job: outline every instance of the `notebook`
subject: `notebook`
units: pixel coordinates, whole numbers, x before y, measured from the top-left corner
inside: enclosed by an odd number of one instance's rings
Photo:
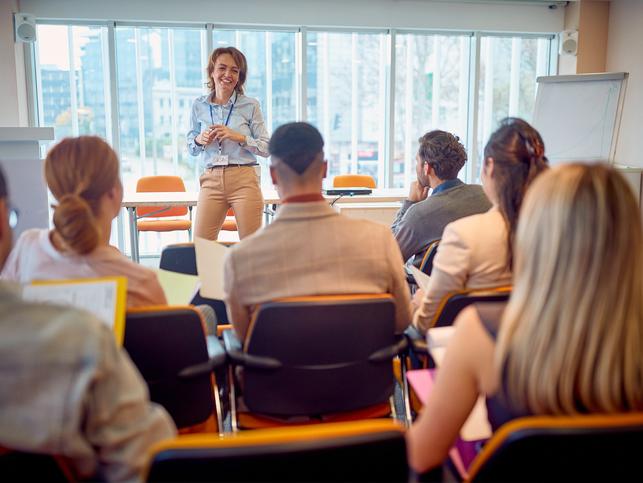
[[[127,278],[122,276],[114,276],[110,277],[36,281],[23,287],[22,294],[24,299],[36,302],[51,303],[70,306],[88,311],[94,315],[112,329],[118,344],[122,345],[124,336],[127,284]]]

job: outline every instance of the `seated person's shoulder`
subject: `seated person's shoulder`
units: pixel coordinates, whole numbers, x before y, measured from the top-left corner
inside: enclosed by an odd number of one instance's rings
[[[445,233],[447,230],[458,233],[474,233],[479,230],[489,228],[491,224],[495,223],[498,219],[502,222],[502,216],[498,211],[491,210],[467,216],[466,216],[449,223],[445,229]]]
[[[367,236],[372,236],[374,235],[393,239],[389,226],[370,220],[350,217],[345,215],[340,215],[338,218],[339,222],[344,226],[347,231],[353,234],[359,234]]]
[[[16,250],[28,250],[35,247],[41,242],[42,238],[48,236],[48,231],[43,229],[28,229],[21,233],[17,240],[13,249]]]

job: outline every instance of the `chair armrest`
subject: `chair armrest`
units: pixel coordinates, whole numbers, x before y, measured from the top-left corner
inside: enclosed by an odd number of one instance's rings
[[[208,335],[206,337],[208,352],[210,358],[222,358],[224,362],[226,358],[226,352],[221,342],[216,335]]]
[[[426,337],[413,326],[411,324],[404,332],[404,334],[408,340],[411,348],[416,354],[425,355],[429,355],[428,346],[426,341]]]
[[[222,334],[224,349],[229,357],[235,356],[237,352],[241,352],[243,351],[241,342],[238,338],[233,329],[222,330]]]
[[[233,330],[225,330],[223,333],[223,340],[226,353],[231,362],[237,365],[255,369],[263,369],[272,370],[281,368],[283,364],[278,360],[273,358],[262,356],[254,356],[243,351],[241,342],[239,340]]]
[[[408,339],[404,336],[399,336],[398,341],[392,345],[378,350],[372,353],[368,358],[369,362],[379,362],[390,361],[394,357],[403,353],[406,351],[409,345]]]
[[[199,376],[213,372],[217,368],[221,367],[225,364],[227,356],[225,351],[218,339],[214,336],[207,336],[208,351],[209,359],[205,362],[189,366],[181,370],[178,375],[179,378],[190,378]]]

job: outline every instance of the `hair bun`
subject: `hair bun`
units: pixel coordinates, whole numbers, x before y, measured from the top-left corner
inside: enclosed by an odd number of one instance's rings
[[[94,250],[98,244],[100,235],[92,210],[88,202],[77,194],[65,194],[58,200],[58,204],[54,208],[53,221],[56,231],[71,250],[79,254],[86,254]]]

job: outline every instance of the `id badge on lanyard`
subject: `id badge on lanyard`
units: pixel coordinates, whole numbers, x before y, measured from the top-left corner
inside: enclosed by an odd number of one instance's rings
[[[218,153],[215,155],[210,163],[213,166],[227,166],[229,162],[229,158],[227,154],[222,154],[222,150],[223,146],[221,141],[217,141],[218,143]],[[237,99],[237,95],[235,92],[235,99],[231,106],[227,116],[224,123],[223,116],[223,106],[221,106],[221,123],[227,127],[229,123],[231,115],[235,105]],[[210,104],[210,111],[212,124],[214,125],[214,121],[213,108]]]

